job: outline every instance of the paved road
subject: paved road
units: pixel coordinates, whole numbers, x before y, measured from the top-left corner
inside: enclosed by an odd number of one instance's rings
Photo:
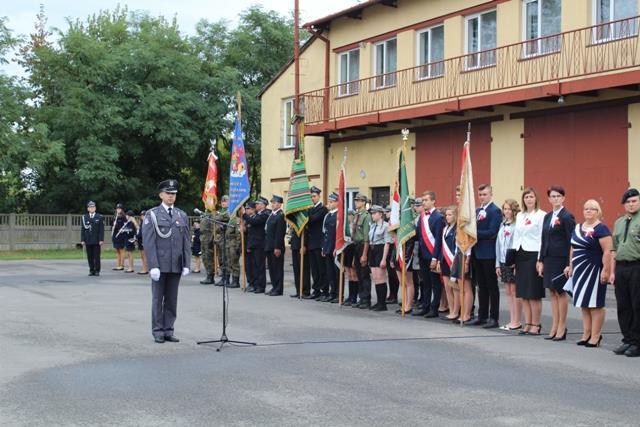
[[[188,275],[181,288],[176,333],[181,343],[156,345],[150,335],[150,287],[147,278],[108,271],[98,278],[89,278],[81,261],[0,262],[0,426],[102,425],[167,426],[200,425],[268,425],[289,426],[312,425],[534,425],[637,425],[639,414],[640,360],[616,356],[609,350],[619,341],[614,311],[608,309],[604,348],[586,349],[574,345],[580,333],[579,312],[571,308],[570,340],[554,344],[537,337],[522,337],[470,327],[460,328],[438,320],[402,319],[390,313],[375,313],[310,301],[296,301],[289,298],[247,294],[231,289],[229,338],[259,342],[257,348],[226,347],[218,354],[213,346],[197,346],[196,340],[219,338],[221,331],[221,288],[197,285],[200,275]]]

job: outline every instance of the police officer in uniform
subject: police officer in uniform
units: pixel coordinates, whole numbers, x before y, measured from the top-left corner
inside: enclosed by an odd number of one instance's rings
[[[226,228],[226,261],[227,271],[230,272],[232,281],[228,277],[224,285],[230,288],[239,288],[240,286],[239,280],[240,276],[240,258],[241,244],[240,231],[240,209],[235,215],[229,217],[228,225]]]
[[[96,204],[92,201],[87,202],[87,213],[82,217],[81,242],[86,251],[89,268],[89,276],[99,276],[101,267],[100,257],[101,253],[101,247],[104,242],[104,221],[102,216],[96,212]]]
[[[339,270],[336,264],[334,255],[336,239],[337,211],[339,195],[333,191],[328,197],[328,206],[329,210],[323,221],[322,228],[322,255],[324,262],[324,266],[326,273],[326,296],[319,301],[325,302],[338,303]]]
[[[313,280],[313,292],[312,296],[317,300],[324,299],[328,296],[328,287],[326,282],[325,263],[322,254],[322,241],[323,235],[322,226],[327,209],[323,204],[320,198],[321,190],[317,187],[313,186],[310,190],[312,199],[314,206],[309,210],[308,215],[309,219],[307,227],[308,231],[307,237],[305,241],[310,262],[311,272]]]
[[[265,225],[270,212],[266,207],[268,203],[267,199],[263,197],[259,197],[255,203],[255,213],[245,212],[243,217],[247,231],[247,243],[248,261],[251,265],[252,274],[252,278],[247,289],[248,292],[261,293],[265,293],[266,283],[265,260]]]
[[[178,190],[178,184],[176,180],[171,179],[161,182],[158,187],[159,195],[162,203],[148,211],[142,226],[146,253],[150,269],[149,273],[152,281],[152,332],[156,343],[173,342],[179,341],[174,335],[174,323],[176,319],[178,288],[181,276],[187,276],[191,261],[191,235],[187,215],[181,210],[175,207],[174,204]]]
[[[221,199],[221,208],[215,213],[213,217],[216,222],[214,222],[215,233],[214,234],[214,243],[216,250],[221,273],[221,277],[219,281],[214,284],[217,286],[225,286],[229,285],[229,268],[228,264],[229,260],[227,259],[225,265],[225,258],[223,255],[223,235],[225,235],[227,227],[219,223],[223,223],[225,224],[229,222],[229,216],[228,209],[229,197],[225,194]],[[229,245],[230,241],[227,241],[227,245]]]
[[[354,199],[356,208],[356,212],[353,219],[352,226],[352,237],[355,248],[353,264],[358,280],[359,285],[358,294],[360,298],[360,302],[357,307],[363,309],[368,309],[371,305],[371,285],[370,270],[368,264],[369,236],[369,232],[371,220],[371,214],[366,210],[367,196],[362,193],[358,193]]]
[[[248,283],[247,290],[249,290],[254,282],[254,274],[253,270],[252,265],[249,258],[248,239],[248,230],[249,228],[247,223],[244,220],[242,224],[242,228],[245,238],[245,244],[244,249],[243,260],[245,271],[247,283]],[[255,213],[255,202],[249,201],[244,205],[244,209],[241,213],[241,217],[244,218],[245,213],[252,217]]]
[[[283,295],[284,259],[285,253],[284,239],[286,231],[286,223],[282,209],[283,199],[281,196],[273,195],[271,201],[272,211],[267,220],[265,226],[265,254],[267,258],[270,280],[273,288],[266,294],[270,296],[278,296]]]
[[[213,236],[214,224],[211,220],[213,215],[208,211],[200,215],[201,230],[201,244],[202,256],[201,254],[202,263],[206,271],[206,277],[199,283],[203,285],[209,285],[214,284],[215,271],[215,267],[213,245]]]

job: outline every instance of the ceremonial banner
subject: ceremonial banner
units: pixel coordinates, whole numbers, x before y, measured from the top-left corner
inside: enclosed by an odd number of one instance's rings
[[[202,194],[202,198],[206,210],[211,211],[215,210],[217,203],[217,177],[218,173],[217,164],[217,159],[213,146],[207,160],[208,162],[208,169],[203,193]]]
[[[229,188],[229,203],[228,210],[230,216],[234,216],[239,208],[243,206],[250,196],[250,188],[247,163],[240,121],[238,117],[235,122],[233,141],[231,149],[231,158]]]
[[[285,214],[285,218],[295,233],[300,236],[308,221],[308,210],[314,206],[310,194],[310,187],[305,165],[303,140],[304,140],[304,121],[298,118],[298,136],[296,150],[296,155],[293,160],[290,178],[290,185],[284,210]]]
[[[456,239],[458,247],[466,254],[469,249],[477,242],[477,236],[475,204],[475,193],[470,152],[470,132],[467,132],[467,139],[463,146],[462,157],[462,168],[460,184],[460,197]]]
[[[415,235],[415,225],[411,199],[409,195],[408,181],[406,167],[404,148],[400,150],[397,183],[397,190],[394,194],[395,201],[397,192],[396,214],[398,221],[396,228],[396,245],[397,261],[402,269],[404,262],[404,244]],[[393,210],[394,206],[392,203],[392,219],[394,215]],[[413,248],[407,248],[407,250],[413,250]]]
[[[339,197],[338,202],[338,207],[336,227],[336,241],[335,248],[338,255],[342,253],[347,246],[351,243],[351,232],[348,217],[348,201],[346,197],[346,181],[345,166],[344,161],[340,171],[338,193]]]

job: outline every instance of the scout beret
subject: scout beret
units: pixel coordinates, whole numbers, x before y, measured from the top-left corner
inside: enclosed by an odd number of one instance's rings
[[[362,201],[367,202],[368,200],[367,196],[365,194],[361,193],[357,193],[357,194],[354,199],[354,200],[358,201]]]
[[[376,205],[372,205],[369,210],[370,213],[384,213],[384,209],[382,206]]]

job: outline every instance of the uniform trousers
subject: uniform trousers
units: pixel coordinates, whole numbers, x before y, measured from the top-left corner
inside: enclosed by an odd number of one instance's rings
[[[283,286],[284,266],[285,250],[283,249],[280,256],[276,257],[273,251],[266,252],[269,272],[270,280],[272,287],[271,292],[279,295],[283,295]]]
[[[431,259],[427,260],[420,256],[419,260],[420,268],[422,275],[422,281],[420,286],[421,290],[421,302],[425,311],[433,311],[437,312],[439,307],[442,289],[442,285],[438,274],[430,270]]]
[[[248,286],[253,286],[254,280],[254,274],[253,265],[252,265],[249,252],[245,249],[244,257],[243,257],[242,261],[244,265],[247,283],[248,283]]]
[[[265,257],[265,253],[263,249],[259,248],[252,248],[249,254],[250,255],[249,259],[252,267],[253,275],[252,273],[253,280],[251,283],[252,287],[257,290],[264,291],[266,287]]]
[[[172,336],[174,331],[174,325],[177,315],[177,307],[178,289],[181,273],[161,273],[160,277],[158,281],[152,281],[152,333],[154,337],[159,337]]]
[[[325,267],[325,262],[323,256],[322,258],[321,249],[312,249],[307,252],[309,259],[311,270],[311,274],[313,281],[313,290],[314,294],[322,294],[326,295],[328,292],[328,287],[326,282]]]
[[[474,278],[477,286],[478,306],[478,319],[483,320],[490,318],[497,321],[499,318],[499,312],[500,296],[495,265],[495,259],[479,259],[472,255],[473,270],[474,272]]]
[[[328,255],[322,258],[325,263],[325,267],[327,274],[327,289],[326,293],[332,298],[338,298],[338,291],[339,281],[338,283],[339,275],[339,268],[336,266],[334,257],[332,255]]]
[[[370,269],[368,265],[362,266],[360,260],[363,254],[364,250],[364,243],[355,243],[355,250],[353,263],[355,268],[359,283],[358,295],[359,295],[361,301],[371,301],[371,286]]]
[[[296,287],[295,291],[297,295],[299,295],[300,285],[300,249],[292,249],[292,260],[294,276],[295,286]],[[309,256],[305,254],[303,261],[304,268],[303,275],[303,295],[310,295],[310,283],[311,279]]]
[[[101,269],[101,262],[100,258],[101,250],[101,246],[98,244],[86,244],[85,247],[90,273],[99,273]]]
[[[623,343],[640,346],[640,261],[632,262],[625,262],[619,261],[616,263],[615,276],[615,294],[617,305],[617,311],[618,321],[623,338]]]

